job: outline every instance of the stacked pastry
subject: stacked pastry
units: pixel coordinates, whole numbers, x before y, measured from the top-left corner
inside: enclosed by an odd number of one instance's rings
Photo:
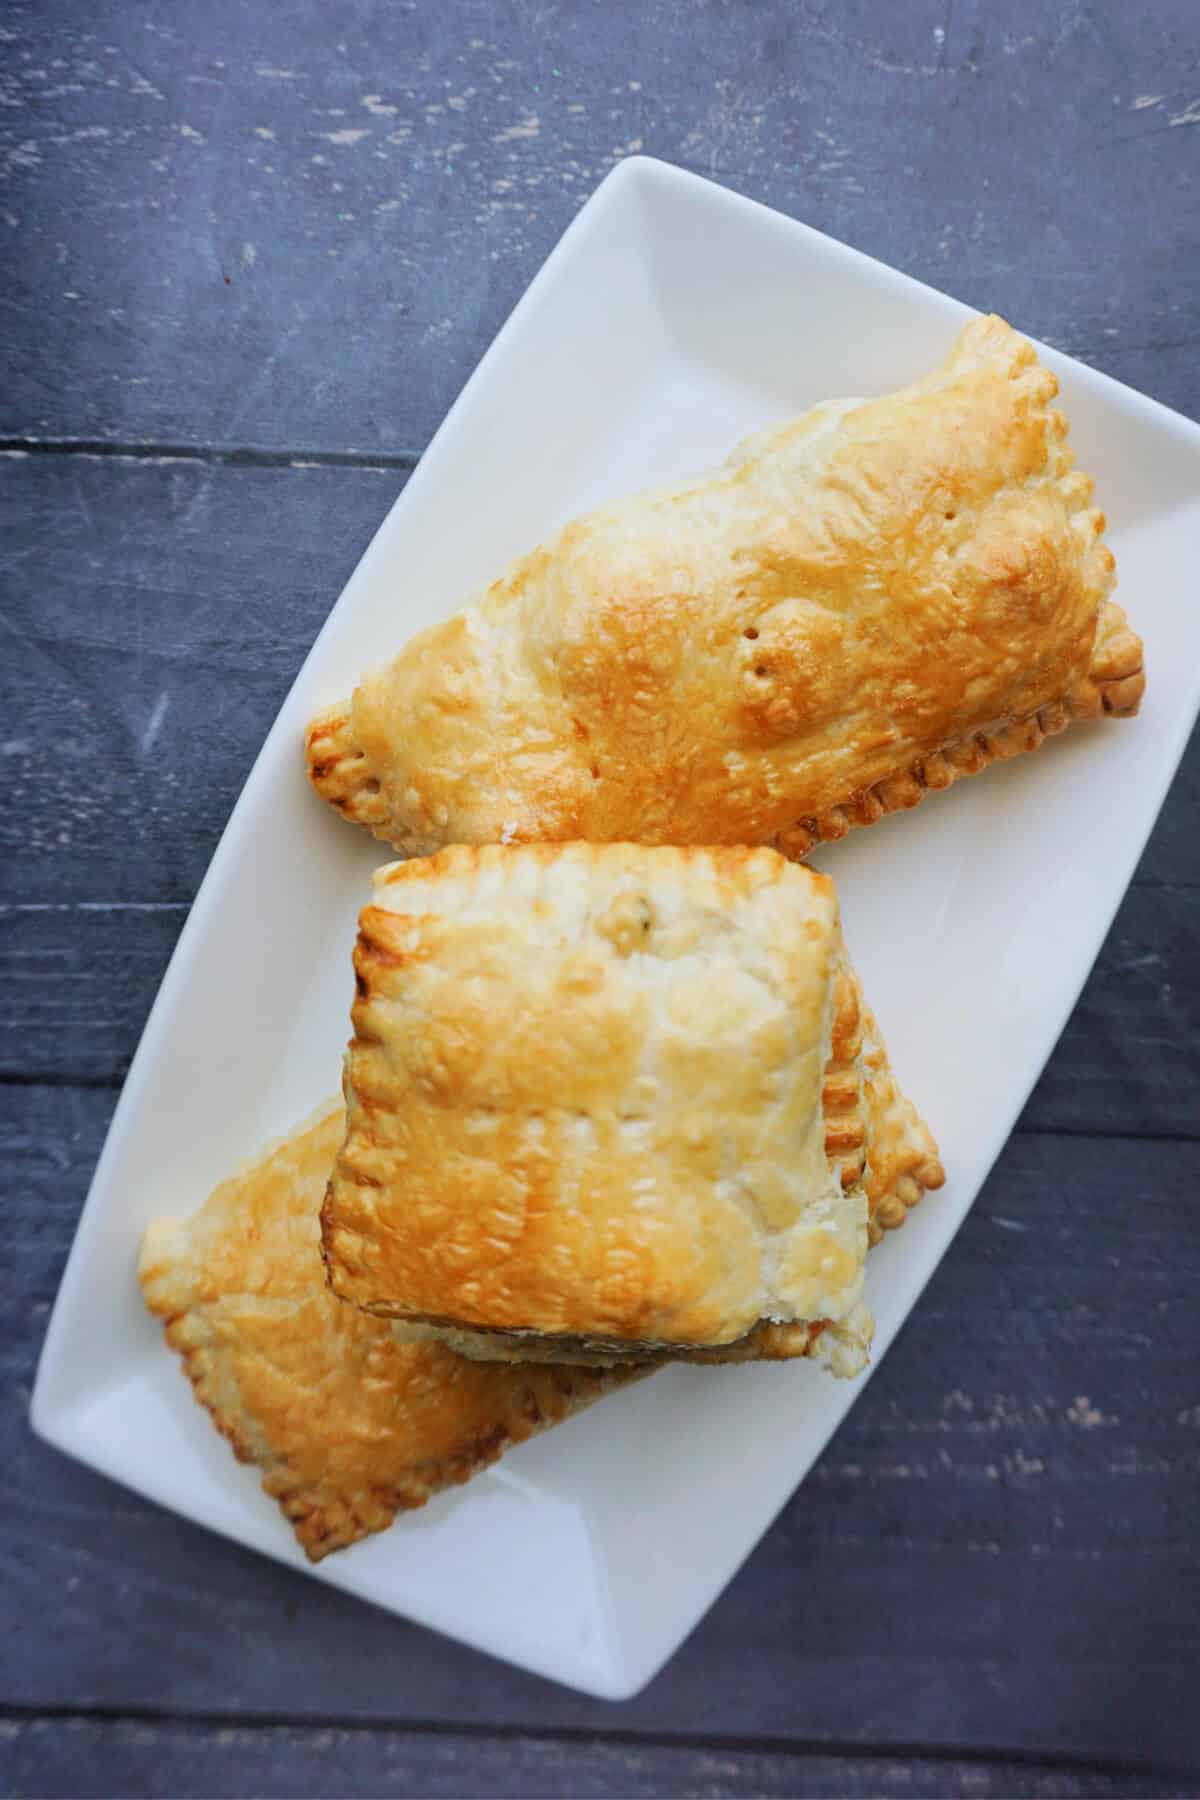
[[[879,402],[829,404],[746,443],[713,476],[607,508],[569,526],[312,722],[308,773],[319,794],[407,858],[381,870],[359,924],[344,1098],[217,1190],[194,1220],[153,1225],[142,1250],[143,1289],[218,1426],[262,1475],[314,1559],[377,1529],[530,1434],[669,1360],[807,1359],[845,1376],[865,1365],[872,1327],[862,1294],[867,1247],[944,1178],[932,1136],[899,1088],[843,944],[833,883],[793,859],[1086,717],[1134,713],[1144,685],[1140,644],[1111,598],[1115,570],[1087,479],[1073,470],[1053,378],[1000,319],[968,325],[941,370]]]

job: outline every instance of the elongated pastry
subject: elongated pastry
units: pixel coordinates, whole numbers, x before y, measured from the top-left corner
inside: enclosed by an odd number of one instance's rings
[[[1116,575],[1088,478],[1073,470],[1064,416],[1049,407],[1058,387],[1026,341],[995,316],[968,324],[943,367],[913,386],[879,401],[830,403],[747,441],[712,475],[595,511],[516,563],[451,619],[416,636],[392,663],[310,724],[308,772],[318,791],[348,817],[408,853],[424,854],[443,844],[566,840],[774,844],[793,857],[1041,742],[1074,719],[1135,713],[1143,691],[1142,646],[1110,597]]]
[[[388,1526],[398,1511],[418,1507],[443,1487],[466,1480],[533,1433],[556,1423],[639,1372],[470,1363],[439,1344],[401,1344],[387,1324],[337,1300],[328,1290],[320,1255],[319,1210],[327,1176],[343,1135],[343,1108],[339,1102],[218,1188],[192,1220],[156,1220],[144,1236],[139,1272],[147,1304],[165,1323],[168,1342],[181,1354],[195,1393],[240,1459],[260,1466],[265,1491],[278,1502],[311,1561]]]
[[[344,1299],[384,1317],[436,1326],[472,1355],[569,1358],[717,1353],[721,1356],[816,1354],[846,1374],[861,1366],[871,1329],[861,1292],[870,1218],[887,1225],[942,1175],[932,1138],[898,1091],[844,951],[832,882],[767,850],[578,845],[457,848],[381,870],[360,922],[353,1038],[346,1063],[347,1137],[333,1168],[323,1211],[323,1244],[332,1287]]]

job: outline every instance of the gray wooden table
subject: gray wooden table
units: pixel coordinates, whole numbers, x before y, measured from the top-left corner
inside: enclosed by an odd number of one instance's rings
[[[3,654],[0,1064],[6,1253],[0,1261],[0,1787],[18,1794],[1164,1794],[1200,1789],[1200,1332],[1197,753],[1186,763],[1080,1006],[969,1222],[884,1367],[810,1478],[691,1641],[643,1696],[621,1709],[572,1695],[364,1607],[173,1518],[35,1444],[25,1419],[31,1372],[79,1208],[145,1014],[214,844],[273,713],[342,582],[478,356],[580,203],[615,160],[640,148],[726,182],[1011,321],[1194,416],[1200,413],[1200,15],[1196,0],[911,0],[576,0],[204,0],[8,0],[0,12],[0,481]]]

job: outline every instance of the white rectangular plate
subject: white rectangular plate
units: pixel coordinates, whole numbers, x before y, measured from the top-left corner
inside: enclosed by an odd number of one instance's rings
[[[50,1442],[170,1507],[295,1566],[307,1568],[281,1516],[212,1430],[142,1306],[134,1274],[138,1239],[152,1214],[191,1212],[225,1173],[336,1089],[350,997],[349,948],[379,849],[308,792],[299,748],[308,716],[574,513],[640,486],[673,480],[721,461],[740,436],[834,394],[872,395],[911,381],[942,359],[967,312],[961,305],[786,218],[663,164],[636,158],[619,166],[580,213],[468,384],[341,597],[276,722],[215,855],[151,1014],[97,1170],[51,1323],[33,1400],[33,1425]],[[821,860],[839,879],[848,939],[904,1082],[937,1131],[950,1181],[870,1258],[877,1363],[963,1220],[1065,1021],[1108,928],[1187,739],[1200,700],[1200,614],[1192,592],[1200,540],[1200,429],[1104,377],[1052,353],[1079,456],[1109,514],[1123,598],[1148,650],[1149,696],[1139,720],[1075,729],[1049,746],[829,849]],[[500,1469],[312,1571],[316,1577],[594,1695],[631,1696],[673,1652],[752,1548],[861,1390],[799,1365],[670,1370],[510,1455]]]

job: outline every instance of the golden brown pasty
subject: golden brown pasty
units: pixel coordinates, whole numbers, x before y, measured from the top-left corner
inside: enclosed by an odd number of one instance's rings
[[[241,1460],[259,1465],[265,1490],[279,1503],[311,1561],[388,1526],[398,1511],[418,1507],[443,1487],[469,1479],[512,1445],[557,1422],[640,1371],[470,1363],[439,1344],[401,1344],[386,1323],[337,1300],[328,1289],[320,1255],[319,1211],[327,1177],[344,1131],[340,1101],[222,1185],[191,1220],[156,1220],[145,1233],[139,1274],[148,1307],[165,1322],[168,1342],[181,1354],[195,1393]]]
[[[1040,742],[1075,718],[1135,713],[1144,687],[1141,644],[1110,597],[1115,571],[1087,476],[1073,471],[1064,416],[1050,407],[1058,385],[1026,341],[993,316],[968,324],[943,367],[913,386],[878,401],[830,403],[748,441],[713,475],[595,511],[513,565],[453,618],[416,636],[388,667],[365,676],[353,698],[319,715],[308,731],[308,771],[317,790],[346,816],[411,854],[447,844],[565,840],[774,844],[793,857]]]
[[[898,1091],[844,951],[833,883],[767,849],[689,849],[573,844],[452,849],[382,870],[360,922],[354,1032],[346,1063],[347,1135],[331,1174],[323,1215],[324,1251],[333,1289],[344,1299],[384,1317],[436,1326],[472,1355],[815,1354],[846,1374],[861,1366],[871,1329],[861,1290],[870,1223],[895,1224],[923,1189],[943,1179],[932,1138]]]

